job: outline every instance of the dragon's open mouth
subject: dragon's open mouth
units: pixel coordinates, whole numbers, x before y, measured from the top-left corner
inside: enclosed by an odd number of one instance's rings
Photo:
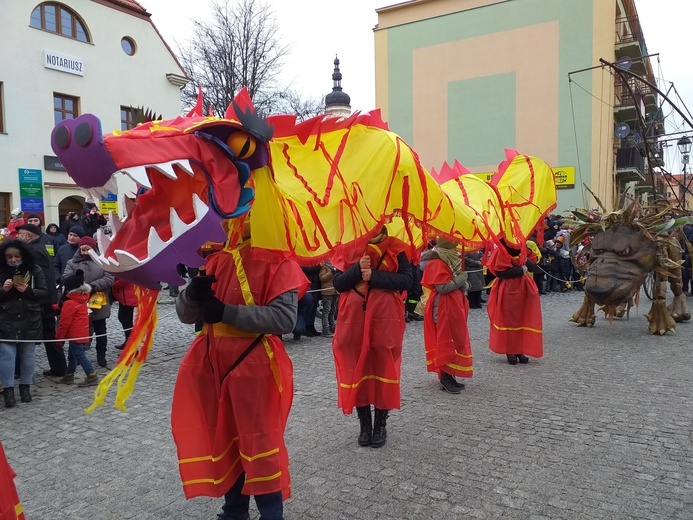
[[[220,227],[221,217],[209,208],[209,192],[208,175],[202,163],[192,159],[180,159],[162,163],[123,168],[118,172],[126,175],[146,190],[138,196],[134,207],[127,218],[121,221],[118,216],[110,214],[112,233],[110,237],[99,231],[97,238],[101,255],[94,254],[94,258],[111,272],[124,273],[147,266],[147,276],[157,272],[153,279],[166,282],[182,283],[174,267],[179,263],[194,267],[201,265],[203,261],[195,252],[213,234],[216,240],[222,241],[226,238]],[[194,229],[204,227],[205,233]]]

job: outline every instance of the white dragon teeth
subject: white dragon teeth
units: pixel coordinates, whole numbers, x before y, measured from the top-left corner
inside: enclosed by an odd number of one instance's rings
[[[196,222],[202,219],[206,215],[209,210],[209,208],[200,198],[197,193],[193,193],[193,209],[195,214],[195,218]]]
[[[154,164],[150,166],[156,169],[165,176],[170,179],[177,180],[177,176],[173,169],[173,165],[179,161],[170,161],[170,162]]]
[[[126,251],[116,249],[114,252],[116,259],[111,258],[107,259],[113,264],[122,268],[129,267],[133,267],[139,265],[141,262],[135,257]]]
[[[134,166],[133,167],[123,168],[121,171],[130,177],[133,181],[149,189],[151,188],[151,184],[149,180],[147,175],[145,166]]]
[[[170,210],[170,224],[173,237],[176,237],[181,235],[196,223],[195,221],[189,225],[184,223],[173,206]]]
[[[120,171],[128,176],[137,183],[147,188],[151,188],[151,183],[147,175],[146,169],[151,168],[155,169],[166,177],[173,180],[177,180],[178,176],[172,166],[176,165],[183,171],[192,177],[195,175],[190,161],[186,159],[180,159],[166,162],[146,165],[142,165],[123,168]],[[112,190],[107,183],[106,188],[115,193],[117,190]],[[111,183],[114,179],[110,179],[108,182]]]
[[[166,246],[166,242],[163,240],[161,238],[154,227],[150,227],[147,247],[148,249],[148,258],[153,258],[161,252]]]
[[[189,160],[175,160],[177,161],[172,161],[172,163],[177,165],[178,166],[190,176],[194,176],[194,172],[191,165]]]
[[[112,239],[105,234],[100,228],[97,232],[97,240],[99,251],[105,253],[108,249],[111,244]]]
[[[109,221],[111,225],[112,234],[111,238],[115,237],[118,232],[119,232],[123,225],[123,221],[119,217],[118,215],[111,211],[109,214]],[[104,252],[106,250],[101,250]]]
[[[195,192],[192,197],[192,202],[195,218],[192,223],[187,224],[182,220],[175,208],[170,208],[170,215],[169,220],[171,231],[171,238],[165,242],[158,233],[155,227],[150,227],[147,243],[147,257],[141,261],[126,251],[118,249],[110,253],[108,257],[105,256],[115,237],[123,227],[127,219],[121,220],[113,211],[109,215],[113,235],[110,238],[100,231],[97,235],[97,240],[102,254],[98,255],[94,251],[91,256],[99,263],[117,272],[129,270],[137,266],[146,263],[154,258],[164,250],[166,246],[198,224],[210,209]]]

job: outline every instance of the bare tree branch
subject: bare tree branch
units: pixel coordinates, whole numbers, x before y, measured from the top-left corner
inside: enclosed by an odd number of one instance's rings
[[[204,94],[204,112],[208,113],[211,106],[217,115],[222,115],[234,96],[245,85],[258,112],[266,115],[274,113],[295,113],[302,119],[323,112],[322,100],[310,99],[304,100],[297,93],[279,85],[278,79],[284,59],[289,54],[289,47],[281,45],[279,26],[269,6],[260,0],[215,0],[212,5],[212,14],[209,21],[194,21],[193,38],[179,50],[180,61],[187,74],[193,81],[182,90],[183,106],[186,111],[196,103],[198,85],[202,86]]]

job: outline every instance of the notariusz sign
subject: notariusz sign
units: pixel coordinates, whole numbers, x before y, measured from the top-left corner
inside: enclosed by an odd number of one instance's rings
[[[80,59],[64,55],[50,51],[44,50],[44,67],[76,75],[84,76],[84,62]]]

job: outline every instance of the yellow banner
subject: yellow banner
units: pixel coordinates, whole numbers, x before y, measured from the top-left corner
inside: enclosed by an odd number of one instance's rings
[[[99,210],[102,215],[108,215],[108,213],[112,211],[116,216],[118,213],[118,201],[105,201],[101,200],[99,203]]]
[[[554,173],[555,177],[556,189],[569,189],[575,187],[575,167],[569,166],[567,167],[559,167],[553,168]]]

